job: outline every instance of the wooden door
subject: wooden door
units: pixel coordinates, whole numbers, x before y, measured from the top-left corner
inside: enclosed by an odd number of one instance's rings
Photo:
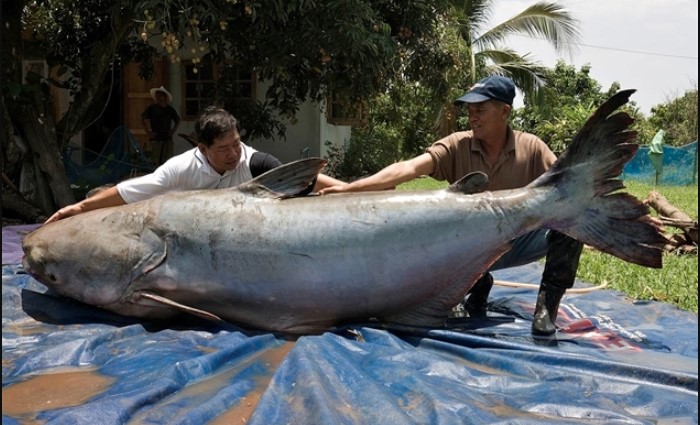
[[[145,81],[138,76],[138,63],[130,63],[125,66],[123,71],[124,103],[124,123],[130,130],[142,148],[143,148],[148,139],[147,135],[143,126],[141,115],[148,105],[154,102],[149,92],[153,88],[163,86],[167,86],[166,75],[167,77],[167,64],[165,60],[154,60],[154,72],[151,80]]]

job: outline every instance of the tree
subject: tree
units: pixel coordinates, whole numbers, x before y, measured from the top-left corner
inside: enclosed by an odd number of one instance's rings
[[[538,95],[526,94],[524,100],[524,107],[514,111],[512,122],[514,127],[537,135],[545,141],[554,152],[560,152],[564,150],[574,136],[597,107],[620,89],[619,83],[615,82],[605,92],[599,83],[590,76],[591,65],[585,64],[577,71],[574,66],[559,60],[553,69],[547,69],[543,75],[546,85]],[[633,101],[624,107],[635,117],[644,121]],[[541,102],[541,98],[545,98],[547,102]]]
[[[547,100],[543,105],[538,99],[526,94],[523,108],[517,109],[513,115],[513,127],[539,135],[556,153],[562,151],[597,107],[621,88],[619,81],[613,83],[605,91],[598,82],[590,76],[591,66],[586,64],[577,71],[574,66],[559,60],[554,68],[548,70],[543,74],[547,85],[542,89]],[[697,139],[698,125],[698,100],[697,89],[687,91],[684,95],[653,107],[648,118],[641,112],[633,100],[622,108],[636,120],[631,128],[638,132],[637,143],[648,144],[660,128],[666,131],[665,143],[669,145],[683,145]]]
[[[75,199],[61,161],[61,154],[70,138],[98,116],[102,108],[100,95],[105,75],[115,66],[117,49],[132,27],[132,12],[136,10],[138,1],[113,2],[106,0],[83,1],[75,0],[48,0],[3,2],[4,15],[2,56],[4,84],[2,89],[3,109],[3,172],[5,177],[17,180],[25,164],[33,164],[35,181],[22,194],[30,201],[27,206],[37,205],[46,216],[57,207],[73,203]],[[56,71],[57,78],[28,74],[25,82],[22,73],[23,60],[42,58]],[[70,90],[71,101],[66,112],[55,123],[50,85]],[[7,154],[19,150],[28,150],[28,154],[23,156]],[[35,40],[24,40],[24,32],[32,32]]]
[[[475,1],[455,0],[452,5],[450,20],[446,22],[446,39],[451,40],[450,33],[453,28],[455,38],[461,42],[445,44],[456,58],[455,67],[449,78],[450,83],[449,90],[438,97],[441,102],[434,126],[434,137],[443,137],[459,128],[468,128],[468,123],[464,117],[460,122],[457,112],[452,103],[453,99],[461,95],[478,80],[488,75],[499,74],[511,77],[519,89],[542,104],[546,98],[543,92],[547,82],[543,79],[545,68],[527,53],[519,53],[505,46],[505,42],[509,37],[518,35],[532,37],[548,41],[557,52],[574,52],[573,48],[579,41],[578,22],[559,4],[547,2],[539,2],[532,4],[516,15],[489,28],[491,13],[496,4],[493,0],[481,0]],[[427,146],[424,145],[412,152],[417,153]]]
[[[571,47],[579,42],[578,22],[559,4],[547,2],[537,2],[513,17],[488,29],[484,29],[489,22],[491,11],[495,6],[495,2],[491,0],[455,2],[455,13],[460,35],[469,48],[470,85],[482,77],[492,74],[503,74],[512,77],[517,86],[526,93],[533,94],[544,85],[541,76],[543,68],[538,62],[533,61],[529,54],[521,54],[503,46],[504,40],[513,35],[523,35],[548,41],[557,52],[571,52]],[[468,87],[462,87],[462,91],[466,90]]]
[[[542,88],[544,68],[525,54],[521,54],[503,46],[506,39],[513,35],[529,35],[548,40],[557,51],[567,50],[566,46],[574,45],[578,40],[577,22],[561,6],[546,2],[538,2],[506,21],[488,28],[490,12],[496,3],[490,0],[468,1],[453,1],[450,12],[440,20],[437,39],[440,55],[421,50],[410,44],[402,58],[421,57],[421,62],[407,60],[400,62],[401,72],[394,74],[387,90],[379,93],[369,103],[368,125],[353,130],[353,136],[341,159],[335,158],[341,177],[350,178],[374,172],[391,162],[419,154],[432,142],[454,131],[457,127],[468,128],[466,120],[460,119],[452,101],[460,96],[477,80],[487,75],[496,73],[511,76],[520,89],[533,95]],[[425,76],[416,70],[426,66],[440,72]],[[377,156],[367,159],[373,151]]]
[[[696,84],[696,88],[685,92],[682,96],[669,100],[665,103],[654,106],[651,110],[651,114],[649,118],[649,122],[652,127],[656,129],[663,129],[665,133],[664,143],[673,146],[682,146],[698,139],[698,92]]]
[[[166,55],[173,62],[180,60],[184,51],[194,52],[194,59],[220,62],[229,59],[256,71],[257,77],[270,83],[265,102],[246,109],[260,114],[262,119],[249,121],[267,123],[267,128],[279,128],[270,120],[282,117],[293,118],[301,102],[324,100],[330,93],[352,104],[386,89],[397,73],[409,71],[413,78],[436,86],[444,82],[444,69],[453,64],[439,48],[441,21],[449,13],[450,1],[444,0],[431,2],[363,1],[266,0],[255,2],[235,0],[21,0],[3,3],[4,20],[3,31],[3,107],[4,155],[3,170],[11,180],[18,181],[24,159],[32,160],[37,167],[34,193],[47,196],[29,195],[30,202],[39,204],[46,214],[75,200],[61,163],[61,154],[72,136],[98,118],[103,108],[104,81],[116,68],[130,61],[140,62],[142,76],[148,76],[154,55]],[[28,58],[45,58],[56,78],[37,77],[27,81],[22,80],[22,61]],[[70,90],[71,98],[67,111],[54,122],[49,86]],[[19,138],[27,143],[30,153],[17,156]],[[32,41],[21,38],[26,31],[34,33]],[[163,44],[156,49],[149,42],[154,40]],[[221,85],[222,93],[227,89],[224,78]]]

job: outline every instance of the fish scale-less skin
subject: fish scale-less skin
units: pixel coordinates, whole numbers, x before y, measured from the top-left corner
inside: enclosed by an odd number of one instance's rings
[[[89,212],[46,225],[24,238],[24,268],[43,283],[65,295],[125,315],[141,317],[167,317],[183,312],[221,319],[254,328],[295,333],[319,332],[345,321],[375,319],[405,324],[442,327],[452,307],[460,301],[478,278],[509,248],[507,242],[529,231],[550,227],[627,261],[651,267],[661,267],[661,247],[665,240],[658,229],[644,220],[649,210],[638,200],[625,194],[609,194],[623,185],[613,178],[638,147],[628,143],[633,134],[626,130],[631,121],[626,115],[606,117],[627,99],[632,92],[620,92],[603,105],[585,125],[569,151],[556,162],[549,171],[525,188],[506,191],[474,193],[486,184],[482,174],[469,175],[446,190],[413,192],[389,191],[288,198],[307,186],[323,164],[319,159],[303,160],[282,166],[236,188],[173,193],[133,204]],[[83,259],[82,252],[96,253]]]
[[[126,269],[116,275],[142,276],[131,283],[121,280],[125,292],[151,291],[183,304],[211,312],[226,320],[245,323],[262,328],[287,330],[305,314],[312,314],[303,322],[319,322],[314,330],[323,329],[339,321],[397,314],[446,291],[448,286],[460,285],[460,290],[444,302],[444,310],[456,304],[472,284],[467,277],[479,274],[488,266],[482,262],[471,264],[463,258],[493,257],[498,248],[514,236],[512,223],[506,223],[510,233],[502,234],[498,230],[506,220],[493,215],[499,200],[489,193],[471,196],[443,191],[410,193],[392,192],[280,200],[246,197],[232,208],[230,200],[241,195],[235,190],[218,190],[177,196],[162,197],[121,208],[118,215],[108,210],[97,210],[58,223],[62,228],[74,224],[84,227],[101,226],[102,235],[125,233],[123,216],[130,216],[138,210],[148,210],[157,221],[144,221],[142,233],[159,236],[140,241],[148,246],[130,247],[130,251],[166,251],[164,261],[152,270],[145,271],[142,265],[128,260],[131,254],[119,253],[114,257],[104,256],[104,262],[116,261]],[[96,277],[89,285],[105,288],[116,286],[108,275],[101,284]],[[206,214],[191,214],[191,205],[210,205]],[[91,258],[92,269],[109,266],[96,264],[101,258]],[[513,204],[513,194],[504,193],[506,202]],[[524,202],[535,202],[531,196],[520,196]],[[136,219],[131,225],[138,227],[142,224]],[[120,312],[119,305],[107,307]],[[493,246],[492,251],[484,250],[484,246]],[[99,304],[110,304],[104,297]],[[182,231],[191,227],[197,232]]]

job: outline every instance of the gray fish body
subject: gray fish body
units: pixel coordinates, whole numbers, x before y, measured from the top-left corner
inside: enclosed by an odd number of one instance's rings
[[[414,192],[388,191],[291,198],[282,195],[288,187],[283,173],[290,172],[305,185],[323,163],[302,161],[284,166],[238,188],[174,193],[120,207],[97,210],[46,225],[24,238],[24,268],[40,281],[64,295],[126,315],[141,317],[166,317],[188,310],[259,329],[297,333],[319,332],[344,321],[374,319],[423,326],[442,326],[451,308],[461,300],[479,276],[508,249],[508,241],[537,228],[555,228],[626,260],[654,267],[660,267],[659,232],[640,219],[648,210],[631,197],[601,196],[600,190],[616,186],[587,168],[601,167],[601,157],[610,158],[605,173],[625,162],[637,150],[618,147],[635,145],[608,142],[609,147],[598,153],[580,152],[572,160],[591,164],[579,171],[565,160],[528,187],[509,191],[470,193],[456,184],[445,190]]]
[[[395,316],[429,305],[436,317],[426,316],[422,324],[435,325],[444,320],[444,313],[461,300],[476,278],[504,251],[503,244],[540,223],[528,213],[537,199],[527,195],[533,190],[512,191],[495,198],[490,192],[471,196],[446,190],[422,192],[384,192],[285,199],[261,198],[232,189],[169,194],[136,204],[90,212],[49,225],[27,237],[24,245],[44,246],[53,251],[90,253],[77,262],[90,264],[91,271],[70,270],[65,286],[47,284],[59,292],[90,304],[96,304],[122,314],[161,317],[179,312],[138,298],[142,292],[154,293],[176,302],[212,313],[225,320],[246,324],[257,328],[295,332],[314,332],[345,320]],[[78,282],[84,274],[87,281]]]

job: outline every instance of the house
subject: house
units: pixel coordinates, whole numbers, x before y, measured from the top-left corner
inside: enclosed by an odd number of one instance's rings
[[[213,86],[218,78],[217,65],[210,66],[209,72],[192,72],[196,65],[200,71],[207,69],[190,59],[185,59],[173,63],[165,58],[154,61],[154,72],[150,81],[139,78],[139,64],[130,63],[115,67],[105,81],[105,104],[101,116],[89,127],[71,139],[70,159],[77,164],[87,165],[98,159],[112,132],[123,126],[127,127],[139,144],[144,145],[148,138],[140,115],[153,100],[150,94],[151,88],[163,86],[173,95],[172,105],[178,111],[182,120],[177,133],[191,134],[194,130],[194,121],[199,111],[210,103],[204,94],[209,85]],[[306,157],[328,157],[329,146],[344,146],[350,139],[352,126],[360,121],[356,118],[344,116],[332,105],[307,102],[301,105],[293,123],[286,119],[282,120],[286,127],[285,138],[247,140],[243,134],[243,141],[257,149],[274,155],[284,163]],[[238,85],[253,98],[264,102],[268,84],[256,80],[254,75],[248,73],[239,75]],[[52,87],[51,92],[54,100],[56,120],[67,110],[70,97],[67,90]],[[27,60],[25,73],[33,72],[59,79],[54,70],[49,70],[44,59]],[[192,148],[192,144],[177,134],[174,138],[174,155]]]
[[[206,85],[215,83],[216,68],[202,71],[201,65],[198,72],[192,72],[196,64],[189,59],[174,63],[164,60],[156,61],[153,78],[148,82],[138,78],[138,64],[127,64],[122,71],[123,124],[127,126],[139,142],[143,143],[147,140],[140,113],[153,101],[150,95],[150,88],[164,86],[173,96],[172,104],[183,119],[177,132],[188,134],[194,131],[194,121],[198,113],[207,103],[206,99],[198,96],[206,90]],[[303,104],[297,114],[295,123],[284,120],[286,127],[286,139],[250,140],[242,140],[257,149],[274,155],[284,162],[311,156],[326,157],[328,149],[327,142],[340,147],[350,139],[352,121],[344,117],[333,116],[332,108],[314,103],[308,102]],[[249,74],[240,76],[238,83],[250,96],[263,101],[267,86]],[[178,154],[193,147],[185,138],[177,136],[174,139],[174,153]]]

